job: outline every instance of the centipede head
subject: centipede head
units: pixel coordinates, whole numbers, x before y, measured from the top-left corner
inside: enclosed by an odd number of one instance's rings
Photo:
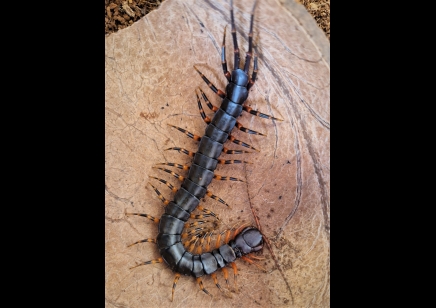
[[[247,254],[258,251],[263,248],[263,240],[262,235],[258,229],[253,227],[246,227],[231,241],[229,243],[238,258]]]

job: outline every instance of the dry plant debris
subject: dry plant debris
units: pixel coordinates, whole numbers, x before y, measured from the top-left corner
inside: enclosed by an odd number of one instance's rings
[[[165,0],[105,0],[105,35],[112,33],[129,26],[151,11],[159,7],[159,5]]]
[[[330,40],[330,0],[294,0],[305,6],[308,12],[313,16],[316,21],[318,25],[325,33],[328,39]]]
[[[105,0],[105,35],[112,33],[129,26],[151,11],[158,8],[159,6],[164,0]],[[303,5],[314,18],[319,26],[325,33],[328,39],[330,40],[330,0],[295,0]]]

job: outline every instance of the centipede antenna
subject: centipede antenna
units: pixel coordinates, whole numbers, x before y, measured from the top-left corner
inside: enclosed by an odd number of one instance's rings
[[[231,17],[231,31],[233,40],[234,50],[234,70],[238,69],[239,68],[240,58],[238,44],[237,42],[236,29],[234,18],[233,7],[233,0],[231,0],[231,7],[230,11]]]
[[[244,68],[244,72],[247,73],[248,73],[250,63],[252,55],[253,39],[253,26],[254,16],[254,12],[257,2],[257,0],[256,0],[253,6],[251,14],[250,23],[250,30],[248,36],[249,42],[249,46],[248,51],[246,54],[246,58]]]

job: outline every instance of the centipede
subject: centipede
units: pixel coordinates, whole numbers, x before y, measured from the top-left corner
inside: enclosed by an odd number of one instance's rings
[[[234,55],[233,70],[228,71],[226,56],[226,26],[224,30],[221,52],[222,71],[228,82],[224,92],[219,89],[193,64],[194,69],[211,90],[221,99],[220,107],[214,106],[203,91],[199,88],[200,95],[195,91],[200,115],[207,126],[203,135],[197,135],[177,126],[170,125],[172,129],[176,129],[199,143],[196,153],[181,147],[172,147],[165,150],[174,150],[187,155],[193,160],[191,166],[168,162],[155,164],[156,169],[170,174],[180,181],[182,185],[178,189],[168,181],[157,177],[150,177],[168,187],[174,192],[173,201],[168,200],[153,184],[149,184],[163,203],[165,210],[164,214],[159,218],[144,213],[126,212],[128,216],[134,215],[144,217],[156,223],[158,230],[157,238],[148,238],[132,243],[128,247],[142,243],[156,243],[160,256],[159,258],[137,264],[129,269],[148,264],[165,263],[175,274],[172,289],[171,301],[173,301],[177,282],[182,275],[194,277],[203,293],[210,294],[204,285],[201,277],[210,275],[219,289],[224,290],[218,282],[217,273],[221,269],[228,287],[228,267],[233,270],[236,285],[237,270],[236,259],[243,259],[248,262],[257,265],[249,255],[261,251],[264,245],[264,239],[259,227],[245,223],[240,226],[235,226],[222,232],[216,232],[216,228],[203,226],[211,218],[220,221],[216,214],[200,205],[200,200],[207,196],[225,205],[231,207],[225,201],[211,192],[208,187],[212,180],[233,181],[243,181],[234,177],[222,176],[215,173],[217,165],[242,164],[248,162],[238,159],[227,160],[219,158],[221,154],[241,154],[250,152],[243,150],[232,150],[224,146],[227,141],[250,149],[259,151],[247,143],[237,139],[230,133],[236,128],[247,134],[264,136],[264,134],[243,126],[237,119],[244,112],[268,120],[279,121],[283,120],[253,109],[246,104],[250,90],[255,83],[258,71],[258,56],[253,41],[253,24],[257,0],[255,0],[251,12],[248,39],[248,49],[242,66],[233,10],[233,1],[230,1],[230,16]],[[212,118],[207,116],[203,108],[202,99],[214,114]],[[188,171],[186,177],[166,168],[173,167]],[[216,236],[216,243],[211,245],[211,236]],[[253,59],[253,70],[250,78],[249,69]],[[196,209],[202,214],[193,214]]]

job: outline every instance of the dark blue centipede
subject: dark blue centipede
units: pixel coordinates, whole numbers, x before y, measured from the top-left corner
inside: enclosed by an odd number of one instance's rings
[[[173,186],[164,180],[159,180],[166,184],[176,192],[173,201],[165,200],[159,191],[155,189],[161,199],[166,205],[164,214],[158,219],[147,214],[131,213],[126,214],[146,217],[158,223],[158,235],[156,239],[147,239],[136,242],[129,246],[143,242],[153,242],[157,244],[161,258],[141,263],[136,266],[164,262],[176,273],[172,291],[173,297],[175,287],[180,275],[190,275],[196,278],[202,290],[209,294],[204,287],[200,278],[205,275],[213,275],[219,268],[223,269],[229,264],[233,265],[235,260],[253,252],[259,251],[263,246],[263,239],[260,231],[254,227],[245,227],[230,241],[211,251],[198,254],[187,251],[182,243],[182,233],[192,212],[199,207],[200,200],[208,193],[207,187],[214,178],[224,179],[214,173],[218,163],[222,164],[243,163],[239,160],[223,160],[218,158],[223,152],[229,154],[238,154],[246,151],[229,150],[224,147],[224,143],[228,140],[240,145],[250,148],[255,149],[246,143],[235,139],[231,134],[234,127],[250,134],[262,134],[244,127],[235,119],[241,115],[243,110],[259,117],[275,120],[282,120],[253,110],[244,104],[248,97],[248,92],[255,82],[257,75],[257,56],[255,55],[252,75],[250,79],[248,72],[253,52],[253,24],[256,1],[253,6],[250,23],[249,44],[243,69],[240,68],[240,58],[233,12],[233,0],[230,9],[233,44],[234,48],[234,70],[230,73],[227,69],[225,46],[226,29],[224,33],[221,58],[223,71],[228,82],[225,93],[218,89],[194,66],[196,70],[212,91],[223,99],[219,108],[213,106],[201,90],[202,95],[208,106],[216,113],[212,119],[208,118],[203,110],[197,94],[197,98],[201,116],[207,124],[204,136],[197,136],[181,128],[173,126],[195,140],[200,141],[197,152],[193,153],[181,148],[171,148],[192,156],[193,162],[189,169],[188,177],[184,178],[166,169],[158,168],[173,174],[183,180],[180,189],[176,190]],[[171,163],[162,163],[169,166],[189,167]],[[213,197],[223,203],[220,198]],[[233,178],[229,180],[238,180]]]

